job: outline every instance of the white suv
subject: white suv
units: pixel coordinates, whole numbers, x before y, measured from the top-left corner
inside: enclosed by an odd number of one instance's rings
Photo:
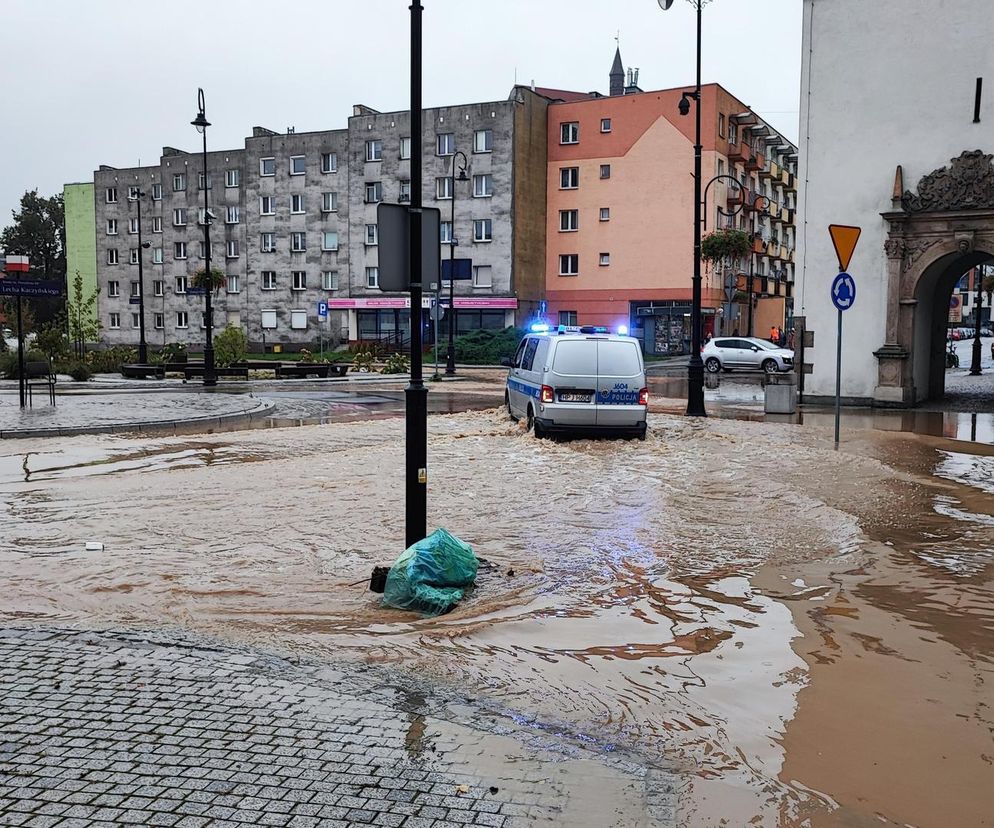
[[[749,337],[719,337],[711,340],[703,347],[702,356],[706,370],[711,374],[734,369],[761,370],[768,374],[790,371],[794,368],[794,352],[780,347],[762,339]]]

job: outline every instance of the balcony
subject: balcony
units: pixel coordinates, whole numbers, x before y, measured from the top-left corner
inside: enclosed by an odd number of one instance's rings
[[[752,150],[748,143],[744,140],[740,140],[738,143],[729,145],[729,161],[732,163],[739,163],[737,162],[747,163],[751,160],[753,155]]]
[[[779,258],[780,245],[776,239],[772,239],[766,244],[765,255],[766,255],[772,258]]]
[[[745,169],[752,171],[761,171],[765,166],[765,158],[763,154],[753,148],[750,148],[750,157],[745,158]]]
[[[782,171],[779,165],[774,160],[769,160],[768,164],[759,173],[761,179],[765,179],[769,178],[776,185],[781,179]]]
[[[737,207],[741,205],[745,202],[747,194],[746,188],[742,186],[736,187],[729,186],[727,189],[727,196],[726,205],[729,207]]]
[[[763,196],[753,191],[747,191],[744,203],[744,209],[748,211],[757,211],[762,210],[767,202],[767,199]]]
[[[755,234],[753,240],[753,252],[757,254],[764,255],[766,254],[766,244],[763,240],[762,236],[758,234]]]
[[[784,188],[788,191],[796,192],[796,186],[795,175],[791,173],[785,171],[783,185],[784,183]]]

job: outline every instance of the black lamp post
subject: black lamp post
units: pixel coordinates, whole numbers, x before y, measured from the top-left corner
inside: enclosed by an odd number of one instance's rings
[[[450,222],[450,240],[449,309],[450,315],[448,329],[448,340],[445,375],[456,375],[454,343],[454,335],[457,317],[454,302],[454,265],[455,249],[459,243],[455,233],[455,224],[456,180],[463,182],[469,180],[467,175],[468,159],[462,151],[456,151],[452,157],[452,184]],[[454,175],[457,156],[462,158],[458,178]]]
[[[204,281],[206,338],[204,352],[204,365],[203,386],[212,387],[217,385],[212,337],[213,320],[212,303],[213,280],[211,269],[211,249],[210,236],[211,214],[209,210],[209,185],[207,157],[206,128],[210,125],[205,116],[205,99],[202,87],[198,91],[198,115],[191,123],[203,137],[203,168],[204,214],[203,220],[205,252],[205,271],[206,277]]]
[[[981,266],[976,266],[974,270],[976,285],[975,320],[975,328],[970,375],[975,376],[981,375],[981,362],[982,354],[981,331],[982,289],[984,271]]]
[[[694,266],[692,286],[691,336],[691,353],[688,366],[688,393],[687,416],[707,416],[704,404],[704,368],[701,356],[702,338],[702,297],[701,252],[702,211],[701,207],[702,187],[701,98],[701,68],[702,14],[703,6],[710,0],[687,0],[695,7],[697,19],[696,82],[694,91],[684,92],[678,106],[681,116],[689,115],[691,98],[695,101],[694,190]],[[673,0],[656,0],[661,9],[667,10],[672,6]]]
[[[145,327],[144,291],[143,268],[143,250],[148,247],[150,243],[144,243],[142,237],[141,200],[145,195],[140,186],[135,188],[135,196],[128,199],[136,204],[137,212],[138,240],[138,272],[139,294],[139,326],[140,334],[138,354],[138,362],[143,365],[148,363]]]

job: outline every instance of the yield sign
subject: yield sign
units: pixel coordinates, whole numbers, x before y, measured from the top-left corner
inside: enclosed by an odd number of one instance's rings
[[[838,259],[840,271],[848,271],[849,264],[862,229],[856,226],[838,225],[829,225],[829,229]]]

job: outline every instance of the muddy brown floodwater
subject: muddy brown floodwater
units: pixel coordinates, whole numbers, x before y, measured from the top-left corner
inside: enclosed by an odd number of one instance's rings
[[[598,750],[620,745],[680,774],[680,826],[982,826],[994,824],[994,458],[981,447],[906,434],[854,430],[837,452],[826,429],[653,414],[647,442],[536,441],[498,410],[431,417],[429,526],[447,526],[486,558],[477,587],[455,611],[437,620],[385,610],[362,586],[372,566],[396,558],[402,543],[403,422],[397,419],[152,440],[103,437],[8,442],[0,446],[1,618],[87,625],[179,626],[316,658],[354,658],[412,668],[537,728],[567,727]],[[105,544],[102,552],[85,552],[87,540]]]

